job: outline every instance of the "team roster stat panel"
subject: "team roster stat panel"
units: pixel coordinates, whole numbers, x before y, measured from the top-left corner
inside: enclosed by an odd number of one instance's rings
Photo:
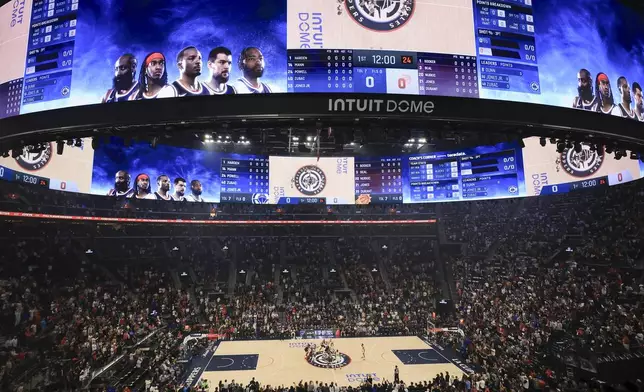
[[[287,74],[287,92],[358,93],[376,93],[453,96],[479,98],[478,75],[476,57],[459,55],[393,51],[384,51],[337,49],[288,49]]]
[[[519,196],[522,181],[522,158],[517,155],[517,150],[512,148],[485,152],[460,151],[454,152],[441,152],[405,157],[403,173],[405,185],[403,189],[405,203],[466,200],[493,198],[514,197]]]
[[[402,202],[402,157],[356,157],[355,164],[355,188],[356,204],[383,203]]]
[[[480,64],[480,72],[481,88],[485,89],[502,90],[525,93],[541,94],[538,70],[537,50],[535,40],[535,24],[532,5],[532,0],[474,0],[475,20],[478,56]]]
[[[221,166],[220,173],[221,185],[220,198],[221,202],[240,203],[265,204],[268,202],[269,175],[269,161],[267,157],[254,157],[250,156],[246,157],[225,157],[221,159]]]
[[[22,105],[34,103],[50,101],[69,97],[71,90],[71,83],[78,4],[79,0],[34,0],[32,11],[31,24],[24,79],[24,83]]]

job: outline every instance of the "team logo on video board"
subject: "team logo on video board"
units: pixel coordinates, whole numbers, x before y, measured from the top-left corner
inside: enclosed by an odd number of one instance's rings
[[[326,175],[319,167],[312,165],[308,165],[299,169],[294,175],[293,182],[297,190],[303,194],[309,196],[313,196],[322,192],[326,185]]]
[[[357,22],[366,28],[378,31],[392,31],[401,27],[407,23],[413,14],[416,0],[345,0],[345,5],[350,16]]]
[[[586,177],[595,173],[601,166],[604,160],[604,154],[603,149],[599,151],[591,151],[590,145],[582,144],[582,148],[580,152],[575,152],[574,148],[566,148],[561,155],[561,164],[565,171],[569,174],[576,177]]]
[[[51,159],[52,155],[52,143],[46,143],[44,150],[38,151],[28,150],[26,146],[24,149],[22,155],[16,158],[15,159],[19,166],[29,171],[35,171],[41,169],[48,164]]]
[[[269,201],[268,196],[267,194],[261,193],[254,193],[252,196],[252,204],[268,204]]]
[[[351,358],[347,355],[343,353],[337,352],[327,352],[323,351],[312,354],[306,359],[311,365],[322,368],[328,368],[333,369],[340,368],[346,366],[351,362]]]

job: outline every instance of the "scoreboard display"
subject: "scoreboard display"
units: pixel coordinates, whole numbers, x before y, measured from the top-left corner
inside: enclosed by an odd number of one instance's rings
[[[406,157],[403,175],[409,180],[405,182],[403,201],[409,203],[468,200],[513,197],[520,196],[523,185],[523,167],[521,150],[509,144],[492,147],[480,147],[473,149],[450,152],[439,152],[430,154],[416,155]]]
[[[342,49],[308,50],[288,50],[287,87],[288,92],[297,93],[362,93],[430,95],[455,96],[478,98],[478,78],[476,56],[469,56],[408,52],[349,50]]]
[[[92,150],[89,138],[76,145],[67,145],[63,155],[55,155],[55,143],[48,144],[40,151],[26,150],[16,158],[0,157],[0,179],[57,190],[112,196],[119,177],[127,180],[120,194],[130,197],[138,185],[136,179],[145,174],[149,179],[148,199],[159,193],[183,192],[182,196],[189,200],[200,200],[213,203],[349,205],[444,202],[493,199],[566,193],[591,188],[617,185],[642,178],[644,174],[644,162],[630,159],[618,160],[603,151],[594,151],[585,143],[579,152],[570,146],[560,153],[551,145],[542,148],[538,137],[523,139],[524,149],[516,142],[447,151],[436,151],[419,154],[391,156],[323,157],[299,156],[269,156],[245,155],[158,145],[153,150],[148,143],[140,142],[125,146],[115,139]],[[169,179],[169,189],[162,189],[164,176]]]
[[[0,70],[0,118],[67,107],[148,99],[181,98],[172,83],[182,85],[187,95],[215,95],[269,93],[374,93],[441,96],[502,100],[551,105],[601,113],[599,102],[611,101],[613,108],[605,113],[643,122],[644,102],[634,93],[630,100],[624,86],[633,91],[644,84],[644,52],[632,49],[644,47],[644,18],[632,1],[608,0],[563,1],[550,0],[274,0],[268,8],[265,0],[246,0],[242,3],[200,0],[181,2],[174,0],[140,1],[122,0],[10,0],[0,7],[0,58],[6,59]],[[200,65],[200,72],[185,73],[184,54],[187,49]],[[221,62],[231,64],[226,75],[212,60],[219,56]],[[422,184],[428,186],[438,185],[440,197],[449,197],[444,184]],[[610,83],[610,90],[600,92],[599,80]],[[185,15],[197,15],[187,25]]]

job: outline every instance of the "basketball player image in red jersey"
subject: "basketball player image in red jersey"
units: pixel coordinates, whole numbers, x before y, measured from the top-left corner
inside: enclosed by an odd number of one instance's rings
[[[106,93],[102,99],[102,103],[107,103],[127,101],[136,91],[138,87],[138,83],[136,80],[136,75],[137,61],[133,54],[123,54],[116,62],[114,68],[113,86]]]
[[[238,67],[244,75],[236,81],[234,85],[237,92],[241,94],[263,94],[272,93],[271,87],[259,80],[263,76],[265,68],[265,61],[262,53],[257,47],[246,47],[240,54],[238,61]]]
[[[198,80],[198,76],[201,75],[202,67],[202,56],[198,49],[192,45],[181,50],[177,56],[177,64],[180,74],[180,78],[171,84],[164,87],[159,93],[157,97],[159,98],[182,97],[189,96],[210,95],[210,91]]]
[[[165,56],[162,53],[154,52],[147,55],[144,60],[139,75],[138,90],[131,96],[130,100],[135,100],[156,99],[159,93],[167,84],[168,79]]]

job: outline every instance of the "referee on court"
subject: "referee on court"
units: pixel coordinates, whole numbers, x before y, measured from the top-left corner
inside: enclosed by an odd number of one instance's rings
[[[399,383],[399,370],[396,364],[394,371],[394,383]]]

